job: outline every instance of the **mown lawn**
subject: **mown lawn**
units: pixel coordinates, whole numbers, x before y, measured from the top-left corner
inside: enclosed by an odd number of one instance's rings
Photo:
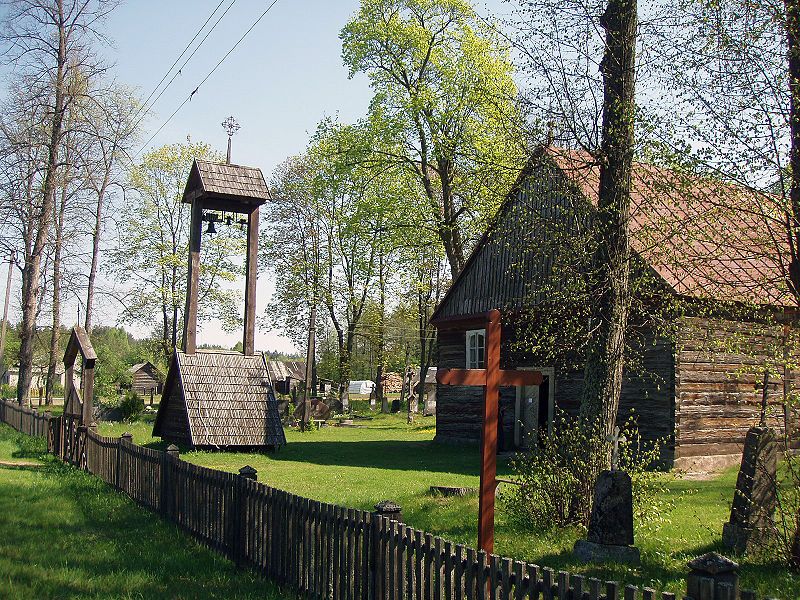
[[[0,462],[41,461],[41,469],[0,467],[0,598],[40,599],[61,598],[186,598],[292,598],[279,592],[275,586],[247,571],[237,571],[231,563],[194,542],[174,526],[166,523],[93,477],[60,464],[43,455],[44,442],[17,433],[7,426],[0,424]]]
[[[430,485],[477,486],[479,464],[478,447],[451,447],[431,443],[435,430],[434,418],[418,418],[415,425],[407,426],[404,415],[376,415],[369,421],[356,421],[360,428],[329,427],[306,433],[287,430],[288,445],[276,453],[182,452],[182,458],[191,462],[232,472],[247,464],[257,468],[260,481],[310,498],[368,510],[378,501],[389,498],[401,503],[406,523],[457,542],[474,545],[477,537],[477,498],[434,498],[428,493]],[[617,565],[590,567],[576,563],[570,553],[579,533],[568,530],[544,536],[518,527],[510,521],[501,498],[498,506],[495,549],[501,555],[521,558],[544,566],[678,592],[685,591],[686,561],[711,549],[725,553],[721,545],[722,524],[728,519],[737,470],[732,469],[709,481],[685,481],[667,475],[669,492],[677,506],[665,522],[649,530],[637,532],[636,542],[642,551],[643,565],[634,569]],[[762,594],[788,599],[800,598],[800,577],[778,564],[741,558],[743,587],[756,589]],[[101,424],[102,434],[118,436],[128,429],[136,442],[163,448],[163,442],[152,437],[152,423]],[[510,474],[506,461],[499,462],[500,476]]]

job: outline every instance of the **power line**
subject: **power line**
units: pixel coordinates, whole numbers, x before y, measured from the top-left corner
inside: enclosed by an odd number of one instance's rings
[[[160,132],[172,119],[189,100],[198,92],[200,88],[224,62],[228,57],[241,43],[247,36],[270,11],[279,0],[273,0],[270,4],[260,15],[255,21],[217,63],[205,77],[200,82],[189,95],[175,110],[170,116],[146,142],[142,146],[136,153],[134,157],[138,155]]]
[[[183,70],[217,26],[226,15],[236,2],[238,0],[232,0],[231,2],[225,10],[206,33],[206,34],[170,80],[151,104],[150,109],[155,104]]]
[[[222,5],[227,0],[221,0],[185,47],[150,93],[146,99],[134,115],[134,120],[141,112],[145,111],[145,108],[150,100],[183,56],[189,49],[194,42]],[[158,98],[153,103],[154,105]],[[164,89],[170,85],[168,84]]]

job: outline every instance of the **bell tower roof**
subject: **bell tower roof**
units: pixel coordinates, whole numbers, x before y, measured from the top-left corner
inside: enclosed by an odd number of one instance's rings
[[[256,168],[195,159],[189,175],[183,197],[183,202],[190,203],[202,197],[204,206],[211,209],[235,211],[238,207],[242,213],[272,199],[261,169]]]

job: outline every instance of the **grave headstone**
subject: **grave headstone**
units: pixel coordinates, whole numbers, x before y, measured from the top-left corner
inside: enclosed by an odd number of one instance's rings
[[[625,441],[617,426],[613,436],[609,436],[608,441],[613,442],[612,469],[601,472],[596,482],[587,539],[576,541],[573,553],[582,562],[616,562],[632,564],[640,564],[640,552],[634,545],[632,485],[631,477],[625,472],[619,469],[619,443]]]
[[[423,413],[424,416],[434,416],[436,413],[436,393],[435,387],[426,394],[425,399]]]
[[[729,521],[723,525],[723,545],[738,553],[746,552],[756,544],[769,526],[776,504],[776,485],[778,446],[774,430],[764,426],[750,428],[747,433]]]

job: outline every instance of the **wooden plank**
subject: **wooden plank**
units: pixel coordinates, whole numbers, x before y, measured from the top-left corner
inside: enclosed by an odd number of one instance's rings
[[[488,565],[487,554],[484,550],[479,550],[477,558],[477,563],[476,580],[475,584],[476,588],[476,596],[477,600],[486,600],[487,596],[487,569]]]
[[[433,541],[434,542],[433,549],[434,554],[432,564],[433,572],[432,581],[434,588],[433,594],[434,600],[442,600],[443,596],[442,560],[443,548],[443,541],[441,537],[436,536]]]
[[[553,591],[554,589],[554,570],[550,568],[544,568],[542,571],[542,598],[545,600],[552,600],[554,597]]]
[[[466,573],[465,590],[467,600],[474,600],[477,596],[475,587],[477,578],[477,568],[478,562],[476,550],[470,547],[466,548],[466,565],[465,569]]]
[[[392,520],[389,525],[388,554],[388,565],[387,574],[388,596],[389,600],[401,600],[397,588],[397,537],[398,525],[396,521]]]
[[[444,582],[444,598],[449,599],[453,598],[454,593],[453,586],[454,562],[453,549],[451,541],[445,541],[443,550],[444,554],[443,568]]]
[[[464,563],[466,559],[463,545],[457,544],[455,548],[454,590],[454,600],[464,600],[465,594],[465,574]]]

